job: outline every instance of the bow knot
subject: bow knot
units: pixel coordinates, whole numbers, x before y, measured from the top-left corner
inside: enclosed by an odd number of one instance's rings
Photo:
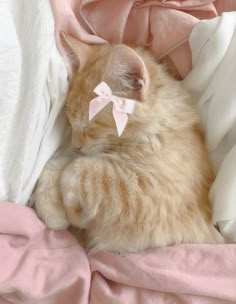
[[[111,88],[104,82],[99,83],[94,90],[94,91],[98,96],[92,100],[90,101],[89,110],[89,120],[90,120],[99,112],[110,102],[113,102],[113,108],[112,110],[118,133],[119,137],[123,132],[125,127],[128,121],[128,117],[127,113],[132,114],[134,110],[136,101],[134,100],[121,97],[114,95],[113,94]]]

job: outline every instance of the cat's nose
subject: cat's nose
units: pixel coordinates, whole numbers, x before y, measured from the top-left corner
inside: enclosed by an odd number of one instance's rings
[[[74,146],[76,151],[79,152],[80,152],[82,146]]]
[[[82,138],[80,136],[72,135],[72,146],[77,149],[80,150],[83,144]]]
[[[77,143],[78,142],[73,142],[72,140],[72,145],[76,150],[80,150],[82,147],[82,145]]]

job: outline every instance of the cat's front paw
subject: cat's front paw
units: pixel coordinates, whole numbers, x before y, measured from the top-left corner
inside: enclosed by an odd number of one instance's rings
[[[61,194],[64,207],[66,211],[67,217],[71,225],[78,228],[85,229],[87,228],[88,223],[90,219],[90,214],[87,213],[85,205],[88,203],[86,199],[85,191],[84,186],[84,178],[86,175],[87,170],[84,166],[84,159],[80,159],[73,162],[66,167],[62,173],[60,182],[61,188]]]
[[[49,227],[56,230],[60,230],[65,229],[69,227],[69,222],[67,218],[65,210],[62,202],[59,185],[56,178],[54,171],[45,171],[40,177],[34,192],[30,201],[33,202],[33,206],[37,214],[43,221]]]
[[[68,228],[69,226],[70,225],[65,213],[64,211],[63,213],[59,214],[60,213],[50,215],[49,213],[45,218],[44,216],[44,220],[47,226],[52,229],[57,230],[64,230]]]
[[[63,230],[68,228],[69,226],[69,222],[67,218],[66,213],[64,209],[61,201],[58,201],[58,197],[54,195],[44,192],[45,193],[40,193],[36,191],[33,195],[32,200],[37,214],[42,221],[50,228],[56,230]]]

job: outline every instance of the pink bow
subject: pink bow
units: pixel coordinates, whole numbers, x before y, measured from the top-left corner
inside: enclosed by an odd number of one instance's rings
[[[127,113],[131,114],[133,113],[136,101],[134,100],[116,96],[112,94],[112,91],[110,87],[104,82],[100,82],[93,91],[99,96],[90,101],[89,112],[89,121],[110,102],[113,102],[113,110],[112,110],[118,133],[119,137],[122,134],[125,127],[128,121],[128,117]]]

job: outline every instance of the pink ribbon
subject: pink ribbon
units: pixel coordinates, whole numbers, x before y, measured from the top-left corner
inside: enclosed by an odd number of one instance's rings
[[[99,112],[110,102],[113,102],[113,108],[112,110],[118,133],[119,136],[121,136],[128,121],[128,117],[127,113],[132,114],[134,110],[136,101],[134,100],[121,97],[112,94],[112,91],[110,87],[104,82],[100,82],[93,91],[99,96],[90,101],[89,110],[89,120],[90,120]]]

